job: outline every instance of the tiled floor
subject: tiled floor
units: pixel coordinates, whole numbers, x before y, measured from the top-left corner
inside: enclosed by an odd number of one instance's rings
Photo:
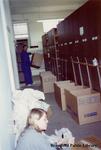
[[[101,138],[101,121],[99,122],[83,125],[79,125],[73,120],[69,114],[69,113],[61,111],[61,110],[58,106],[55,100],[54,93],[50,93],[52,94],[45,94],[46,100],[46,102],[50,104],[53,112],[53,114],[49,121],[49,124],[47,132],[49,135],[54,134],[54,130],[56,129],[65,128],[69,128],[69,129],[72,133],[76,139],[77,140],[82,138],[85,137],[92,135],[94,135],[100,138]],[[39,77],[35,77],[34,79],[34,83],[36,83],[30,88],[32,88],[36,89],[41,90],[40,84]]]

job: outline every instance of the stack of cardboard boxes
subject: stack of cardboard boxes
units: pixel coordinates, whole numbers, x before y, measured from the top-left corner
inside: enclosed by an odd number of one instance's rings
[[[41,83],[42,89],[44,93],[50,93],[54,92],[54,82],[56,82],[56,76],[55,76],[49,71],[45,71],[47,72],[41,72],[40,75]]]
[[[54,86],[55,92],[55,97],[58,104],[61,108],[64,111],[69,110],[67,111],[71,114],[72,118],[80,124],[85,124],[94,122],[99,121],[101,121],[101,106],[100,93],[90,89],[89,87],[86,87],[79,85],[76,86],[75,84],[69,81],[63,81],[59,82],[55,82]]]

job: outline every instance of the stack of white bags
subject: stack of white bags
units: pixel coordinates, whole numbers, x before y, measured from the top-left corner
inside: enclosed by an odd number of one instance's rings
[[[75,138],[72,134],[70,130],[67,128],[62,128],[59,130],[55,129],[55,134],[49,136],[44,133],[43,133],[47,138],[50,143],[51,144],[56,147],[60,150],[71,150],[71,148],[74,144],[75,140]],[[59,140],[61,144],[59,144],[63,147],[60,148],[60,146],[58,144]]]
[[[34,89],[26,88],[28,89],[20,90],[16,90],[13,94],[13,100],[12,98],[13,106],[13,114],[14,128],[14,132],[16,135],[16,141],[18,137],[25,127],[26,125],[27,117],[29,113],[29,111],[33,108],[40,108],[45,110],[46,111],[47,111],[50,105],[45,102],[39,100],[45,100],[45,97],[43,92],[36,90],[32,90]]]

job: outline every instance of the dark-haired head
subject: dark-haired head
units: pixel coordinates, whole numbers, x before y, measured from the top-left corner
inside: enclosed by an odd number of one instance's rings
[[[28,46],[27,45],[23,45],[23,50],[27,51]]]

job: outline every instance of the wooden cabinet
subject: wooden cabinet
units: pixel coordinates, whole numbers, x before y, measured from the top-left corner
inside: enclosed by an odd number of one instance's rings
[[[43,53],[45,65],[46,72],[47,71],[51,69],[51,61],[50,54],[50,50],[48,46],[49,44],[48,36],[49,35],[45,34],[42,36],[43,49]]]
[[[71,62],[71,56],[74,58],[79,57],[80,61],[83,62],[84,62],[84,60],[85,56],[89,64],[91,64],[93,59],[95,58],[99,59],[98,60],[99,65],[101,65],[101,14],[101,0],[89,0],[82,6],[70,15],[57,25],[58,39],[58,45],[55,52],[54,48],[50,48],[51,50],[51,56],[49,57],[56,57],[56,54],[59,59],[58,60],[58,65],[57,65],[59,69],[59,79],[63,80],[66,79],[74,80],[73,74],[73,70]],[[100,90],[100,88],[97,70],[93,66],[89,68],[90,72],[90,75],[92,83],[93,89]],[[81,69],[83,78],[84,85],[89,85],[88,80],[87,70],[85,66],[84,65],[80,65]],[[75,64],[75,67],[77,79],[77,83],[80,84],[81,84],[79,72],[78,74],[78,66],[79,65]],[[52,33],[54,31],[51,31],[47,34],[49,34],[50,44],[54,43],[53,36],[54,37]],[[66,68],[65,65],[65,61],[67,61]],[[58,54],[57,53],[57,49],[58,50]],[[100,77],[101,79],[101,75],[100,73]],[[101,73],[101,68],[100,71]]]
[[[60,69],[61,71],[60,65],[59,58],[61,54],[59,53],[59,49],[58,42],[59,44],[58,39],[58,35],[57,30],[58,29],[54,28],[52,29],[48,32],[47,33],[47,39],[45,34],[42,38],[43,39],[43,49],[44,53],[45,65],[46,70],[48,70],[52,71],[53,74],[56,75],[58,80],[60,79]],[[44,45],[45,42],[46,43],[46,45]],[[45,41],[44,43],[44,39],[46,41],[46,42]],[[48,63],[49,65],[49,66],[47,65]]]

